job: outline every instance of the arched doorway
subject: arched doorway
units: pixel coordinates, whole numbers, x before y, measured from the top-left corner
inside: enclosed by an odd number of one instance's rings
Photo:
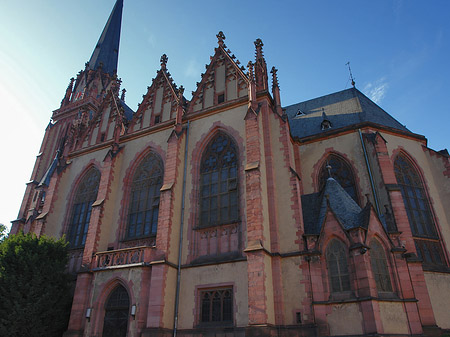
[[[103,328],[103,337],[126,337],[128,328],[129,308],[129,298],[128,293],[125,288],[121,284],[113,290],[108,299],[105,306],[105,314]]]

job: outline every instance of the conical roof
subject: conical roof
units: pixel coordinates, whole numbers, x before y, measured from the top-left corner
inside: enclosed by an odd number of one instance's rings
[[[97,70],[102,65],[102,71],[111,75],[117,72],[118,57],[120,37],[123,4],[123,0],[117,0],[101,35],[89,61],[88,69]]]

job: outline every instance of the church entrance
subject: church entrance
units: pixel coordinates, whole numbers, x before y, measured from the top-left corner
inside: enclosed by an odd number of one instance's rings
[[[105,308],[105,313],[102,337],[126,337],[127,335],[128,322],[129,312],[129,298],[128,294],[126,290],[123,286],[119,285],[113,291],[110,295],[107,301]]]

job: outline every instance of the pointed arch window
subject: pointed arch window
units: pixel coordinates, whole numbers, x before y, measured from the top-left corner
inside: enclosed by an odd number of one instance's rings
[[[370,245],[370,257],[372,269],[373,274],[375,279],[377,290],[380,292],[392,292],[392,287],[391,280],[386,257],[385,252],[382,246],[378,241],[374,239]]]
[[[326,181],[330,176],[335,179],[354,200],[359,204],[356,185],[354,176],[351,168],[347,161],[336,155],[330,154],[322,166],[319,172],[319,189],[320,191],[324,188]]]
[[[394,162],[394,170],[397,181],[401,191],[405,207],[419,257],[426,263],[436,265],[444,265],[444,259],[439,239],[434,222],[429,199],[426,193],[419,174],[415,169],[413,165],[407,157],[399,153]]]
[[[350,280],[347,257],[345,245],[337,239],[333,239],[330,243],[327,248],[326,254],[326,258],[328,270],[330,281],[330,289],[332,293],[336,293],[350,291]]]
[[[128,293],[125,288],[121,284],[113,290],[108,299],[105,306],[105,314],[103,328],[103,337],[127,337],[129,310],[129,298]]]
[[[225,134],[220,132],[212,139],[206,148],[202,156],[200,172],[200,227],[205,227],[236,222],[238,219],[238,191],[237,164],[238,154],[236,145],[230,137]]]
[[[92,204],[96,201],[100,179],[100,172],[95,168],[90,168],[79,184],[76,191],[73,203],[69,227],[69,235],[68,239],[71,248],[79,248],[83,247],[85,243],[89,225],[92,208]]]
[[[152,236],[156,235],[159,211],[160,191],[163,181],[163,166],[162,161],[156,153],[150,152],[142,161],[137,168],[134,174],[131,186],[130,202],[128,212],[128,223],[126,235],[128,239]]]

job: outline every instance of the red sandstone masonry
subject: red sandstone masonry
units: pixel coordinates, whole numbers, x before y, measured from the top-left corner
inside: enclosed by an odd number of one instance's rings
[[[251,251],[247,253],[247,265],[249,285],[248,290],[249,324],[263,324],[267,323],[267,302],[265,284],[266,274],[265,258],[264,253],[261,249],[257,251]],[[247,242],[250,244],[258,242],[264,244],[263,219],[261,181],[261,174],[259,167],[246,172],[246,189],[247,211]],[[257,162],[262,166],[261,159],[258,116],[249,110],[245,119],[246,137],[247,164]]]
[[[76,286],[73,300],[71,313],[68,327],[68,331],[83,331],[85,324],[86,320],[85,315],[85,311],[87,307],[91,286],[92,274],[88,273],[79,273],[77,279]]]
[[[169,137],[165,163],[164,181],[164,185],[168,185],[172,184],[171,188],[160,192],[160,207],[158,223],[158,228],[156,242],[157,249],[165,254],[167,258],[169,254],[171,230],[172,232],[173,212],[175,198],[173,191],[177,182],[178,169],[182,170],[181,163],[179,158],[181,145],[183,137],[185,137],[185,132],[181,138],[176,137],[175,133],[172,133],[170,137]]]

